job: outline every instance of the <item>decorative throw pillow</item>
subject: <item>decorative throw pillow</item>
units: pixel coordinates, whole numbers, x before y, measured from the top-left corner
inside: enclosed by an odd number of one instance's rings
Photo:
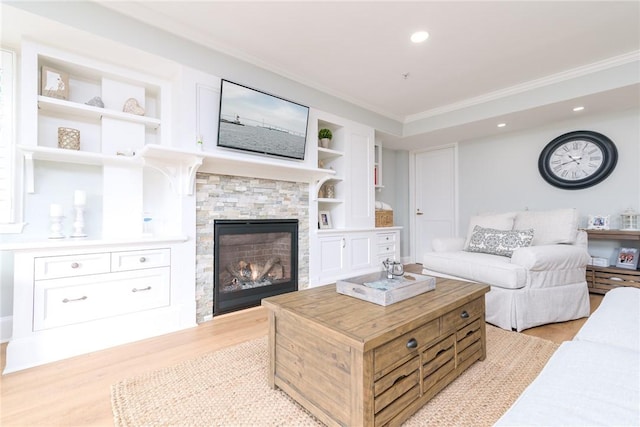
[[[534,233],[534,229],[522,230],[500,230],[475,226],[466,250],[470,252],[478,252],[509,257],[511,257],[515,249],[522,247],[526,247],[530,246],[533,239]]]
[[[465,241],[464,248],[468,248],[469,242],[473,233],[474,227],[479,226],[485,228],[491,228],[501,230],[513,230],[514,220],[517,212],[507,212],[509,213],[493,214],[487,214],[472,216],[470,219]]]

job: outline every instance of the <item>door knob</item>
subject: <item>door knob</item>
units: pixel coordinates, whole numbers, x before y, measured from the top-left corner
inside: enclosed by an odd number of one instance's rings
[[[420,211],[420,209],[417,209],[416,215],[423,215],[423,212]]]

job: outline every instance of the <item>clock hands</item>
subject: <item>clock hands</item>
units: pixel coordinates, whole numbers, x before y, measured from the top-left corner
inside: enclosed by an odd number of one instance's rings
[[[576,157],[569,155],[569,158],[572,160],[562,163],[561,162],[561,166],[563,166],[569,163],[574,162],[579,165],[580,165],[580,162],[577,160],[582,160],[582,156],[576,156]]]

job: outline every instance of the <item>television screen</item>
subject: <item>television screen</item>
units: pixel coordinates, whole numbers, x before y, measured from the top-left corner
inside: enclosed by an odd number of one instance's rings
[[[305,155],[306,136],[309,108],[293,102],[253,89],[222,79],[220,98],[220,102],[217,146],[289,158],[303,160]]]

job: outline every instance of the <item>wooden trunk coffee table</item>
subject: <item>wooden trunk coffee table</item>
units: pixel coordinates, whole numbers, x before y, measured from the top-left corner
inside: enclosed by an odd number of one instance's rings
[[[334,284],[262,299],[262,303],[269,311],[269,381],[271,388],[279,387],[327,425],[366,426],[399,425],[477,360],[484,360],[486,353],[485,305],[484,294],[489,291],[489,286],[447,279],[438,279],[436,289],[389,306],[382,306],[337,293]]]

